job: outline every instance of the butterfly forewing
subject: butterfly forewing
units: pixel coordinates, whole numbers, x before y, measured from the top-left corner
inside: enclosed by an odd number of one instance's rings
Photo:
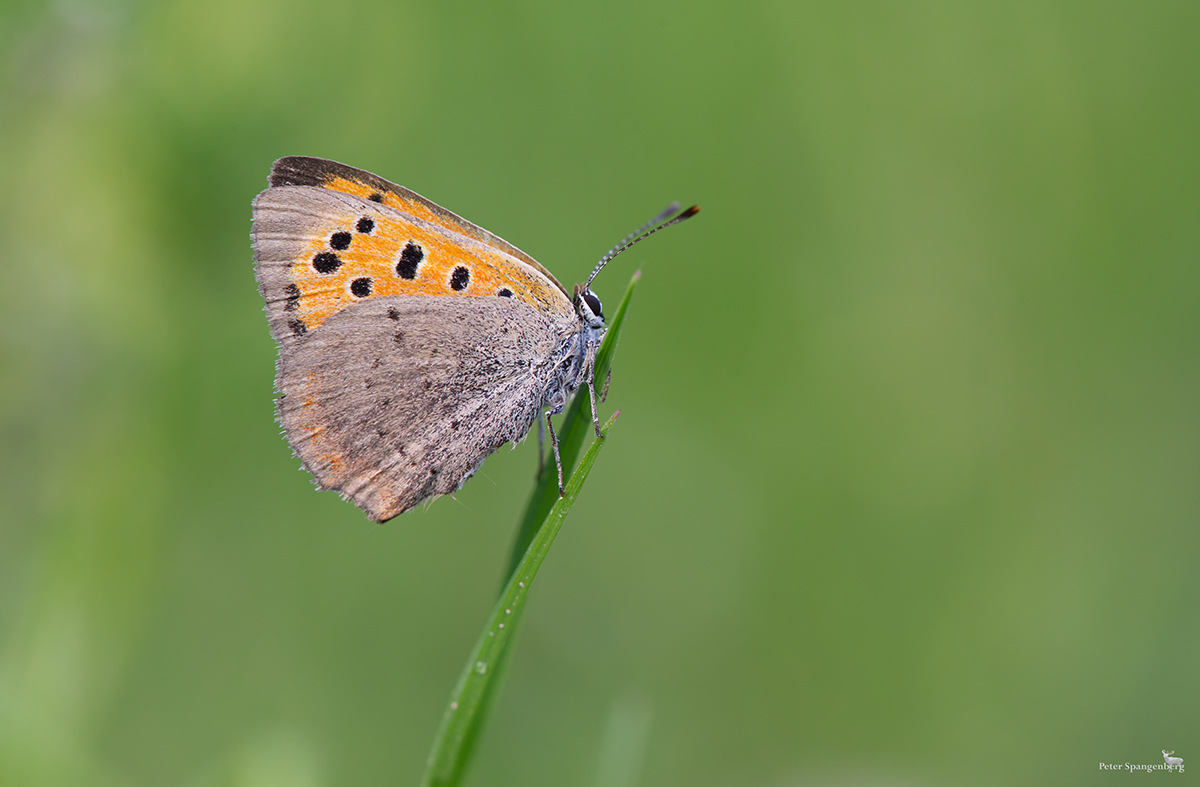
[[[567,321],[574,317],[570,302],[539,270],[497,249],[391,207],[340,192],[312,187],[291,186],[269,188],[254,201],[254,236],[258,275],[277,339],[314,330],[338,310],[365,299],[392,295],[473,296],[513,297]]]
[[[366,171],[326,159],[298,156],[280,158],[274,163],[270,177],[270,186],[312,186],[354,195],[362,199],[386,205],[414,217],[439,225],[452,232],[473,239],[519,260],[537,270],[567,297],[567,291],[551,273],[530,256],[506,241],[412,191]]]

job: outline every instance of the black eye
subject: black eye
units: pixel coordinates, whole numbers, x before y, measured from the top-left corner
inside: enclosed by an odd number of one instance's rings
[[[582,295],[584,299],[595,316],[603,318],[601,301],[599,299],[594,293],[589,290]]]

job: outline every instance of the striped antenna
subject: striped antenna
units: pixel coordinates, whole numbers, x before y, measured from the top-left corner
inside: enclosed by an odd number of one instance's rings
[[[640,227],[625,238],[601,258],[588,278],[585,287],[585,291],[589,290],[593,280],[603,267],[614,258],[640,241],[665,228],[683,221],[698,213],[699,207],[694,205],[675,216],[679,209],[679,202],[674,202],[652,219]]]

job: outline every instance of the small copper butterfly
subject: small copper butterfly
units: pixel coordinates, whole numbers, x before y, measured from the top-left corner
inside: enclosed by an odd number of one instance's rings
[[[606,329],[600,300],[590,288],[591,280],[611,258],[653,232],[694,215],[698,209],[673,206],[605,254],[586,282],[568,292],[545,267],[509,243],[408,190],[362,170],[319,158],[287,157],[274,162],[267,187],[252,203],[256,276],[279,353],[276,380],[278,417],[289,444],[322,489],[334,490],[363,509],[372,520],[385,521],[434,496],[455,492],[504,442],[521,442],[544,411],[562,484],[561,462],[550,416],[562,412],[572,392],[586,382],[595,412],[594,357]]]

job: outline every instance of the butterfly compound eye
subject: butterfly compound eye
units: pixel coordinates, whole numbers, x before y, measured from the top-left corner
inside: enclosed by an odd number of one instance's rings
[[[591,290],[587,290],[584,294],[583,297],[591,311],[598,317],[603,318],[602,305],[600,300]]]

